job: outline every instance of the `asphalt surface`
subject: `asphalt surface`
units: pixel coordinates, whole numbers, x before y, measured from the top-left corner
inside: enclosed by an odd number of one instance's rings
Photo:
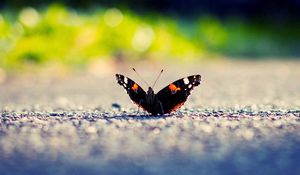
[[[210,174],[214,175],[223,174],[300,174],[300,80],[300,62],[292,61],[285,61],[237,62],[181,64],[174,64],[142,63],[134,66],[151,85],[162,66],[166,70],[155,89],[159,89],[179,78],[196,73],[202,75],[202,84],[196,88],[184,106],[178,111],[169,115],[155,117],[138,110],[115,80],[114,73],[121,73],[127,75],[136,81],[146,89],[146,85],[129,69],[133,66],[108,64],[99,68],[98,72],[93,71],[58,78],[48,75],[25,76],[21,78],[9,77],[0,86],[0,174],[135,174]]]

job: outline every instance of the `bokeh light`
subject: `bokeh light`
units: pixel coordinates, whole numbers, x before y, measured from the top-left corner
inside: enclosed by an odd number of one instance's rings
[[[34,27],[39,21],[39,14],[34,8],[28,7],[24,9],[20,12],[19,19],[21,23],[28,27]]]
[[[149,27],[142,27],[138,28],[134,35],[134,36],[132,40],[132,47],[136,50],[140,52],[143,52],[147,50],[151,45],[155,35],[151,27],[147,26]]]
[[[114,8],[106,10],[105,14],[104,15],[104,20],[107,25],[111,27],[115,27],[119,25],[122,21],[123,20],[123,16],[122,12],[118,9],[117,8]]]

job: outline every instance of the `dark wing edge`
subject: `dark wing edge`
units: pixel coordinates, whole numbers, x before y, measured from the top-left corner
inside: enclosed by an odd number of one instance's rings
[[[116,74],[116,77],[117,83],[121,85],[125,90],[129,96],[132,101],[137,105],[143,108],[144,108],[144,104],[140,102],[145,99],[146,95],[146,93],[142,88],[142,87],[135,82],[129,78],[125,76],[120,74]],[[132,88],[134,85],[135,83],[138,87],[136,91],[135,92]]]
[[[201,75],[192,75],[187,77],[179,79],[169,84],[157,93],[157,97],[158,99],[162,104],[164,111],[164,113],[170,113],[177,110],[178,109],[185,103],[192,90],[201,83]],[[170,84],[174,84],[175,86],[180,88],[180,90],[173,94],[169,87]]]

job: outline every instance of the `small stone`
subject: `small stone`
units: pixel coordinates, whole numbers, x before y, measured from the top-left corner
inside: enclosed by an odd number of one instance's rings
[[[86,128],[85,131],[87,134],[95,134],[97,131],[98,130],[94,127],[92,126],[90,126]]]
[[[114,108],[120,109],[121,107],[121,105],[117,103],[112,103],[111,107],[112,106]]]

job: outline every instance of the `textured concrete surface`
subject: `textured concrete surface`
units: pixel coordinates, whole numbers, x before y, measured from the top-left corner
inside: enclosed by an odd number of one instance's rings
[[[265,62],[235,62],[180,64],[175,65],[165,64],[140,64],[135,67],[151,85],[161,67],[166,70],[155,89],[159,89],[177,79],[190,74],[198,73],[202,75],[203,83],[195,89],[188,101],[179,111],[170,115],[158,117],[149,116],[142,112],[138,113],[137,109],[119,85],[115,82],[114,73],[122,73],[137,81],[141,86],[146,87],[126,65],[116,66],[105,73],[93,74],[89,73],[66,77],[61,79],[38,76],[28,78],[8,78],[6,82],[0,84],[0,174],[229,174],[300,174],[300,80],[300,62],[263,61]]]

